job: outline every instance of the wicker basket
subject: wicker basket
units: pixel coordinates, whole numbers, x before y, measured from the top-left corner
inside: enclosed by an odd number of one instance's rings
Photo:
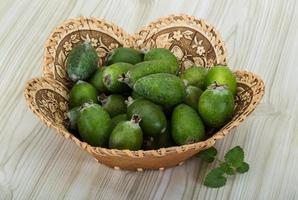
[[[206,67],[211,67],[215,64],[226,64],[227,53],[219,34],[215,29],[203,20],[195,19],[194,17],[183,15],[178,16],[171,16],[159,19],[153,22],[139,32],[132,36],[128,34],[122,29],[112,23],[94,18],[88,18],[82,17],[66,21],[61,26],[57,27],[46,42],[44,56],[43,76],[31,80],[27,82],[24,93],[28,104],[32,110],[45,124],[54,129],[65,138],[72,141],[81,148],[91,154],[98,162],[117,169],[126,169],[142,171],[144,169],[162,169],[180,164],[200,151],[213,146],[217,139],[221,139],[242,122],[255,108],[262,98],[264,91],[264,85],[262,80],[256,75],[252,73],[244,71],[236,71],[238,85],[234,118],[211,137],[204,141],[192,144],[146,151],[142,150],[136,151],[109,149],[97,147],[93,147],[86,143],[81,141],[71,134],[63,125],[68,107],[68,94],[71,83],[66,74],[65,68],[65,64],[68,54],[73,47],[82,41],[90,41],[97,51],[100,58],[100,64],[103,63],[108,52],[112,49],[122,46],[138,48],[144,48],[161,47],[170,49],[177,57],[180,61],[181,71],[194,64]]]

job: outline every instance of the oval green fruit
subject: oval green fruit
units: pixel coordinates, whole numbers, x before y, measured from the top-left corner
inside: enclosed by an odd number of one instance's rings
[[[205,135],[205,128],[203,123],[200,117],[196,111],[196,110],[185,104],[180,104],[175,107],[172,114],[171,124],[172,130],[172,136],[175,142],[180,145],[189,144],[197,142],[203,140]]]
[[[109,113],[111,117],[113,117],[120,114],[125,113],[126,113],[127,107],[125,100],[127,99],[120,95],[114,94],[107,96],[106,96],[103,94],[98,97],[98,99],[101,103],[102,107]]]
[[[197,110],[197,106],[198,104],[199,98],[203,92],[200,88],[190,85],[191,86],[187,86],[186,91],[186,95],[184,101],[184,103],[190,106],[194,109]]]
[[[135,64],[143,61],[144,54],[140,51],[132,48],[121,47],[119,48],[113,49],[109,54],[107,58],[107,65],[110,65],[115,63],[122,62],[126,63]]]
[[[109,66],[104,70],[103,75],[103,82],[108,91],[115,93],[122,93],[130,90],[130,89],[126,84],[121,81],[118,80],[121,79],[121,75],[126,73],[127,71],[133,67],[134,66],[128,63],[116,63]]]
[[[90,77],[97,68],[99,58],[96,51],[93,46],[89,43],[85,42],[83,43],[78,45],[73,48],[69,54],[67,60],[66,65],[67,73],[70,79],[75,82],[79,80],[84,80]]]
[[[216,83],[219,85],[227,85],[229,89],[232,93],[234,95],[236,94],[237,84],[236,78],[232,71],[226,66],[225,66],[217,65],[219,66],[215,66],[210,69],[205,79],[204,85],[206,89],[210,84]]]
[[[128,106],[127,111],[128,118],[130,118],[134,115],[138,115],[142,119],[140,123],[140,127],[141,126],[144,133],[145,134],[149,136],[158,136],[158,135],[166,130],[166,124],[167,126],[166,118],[160,107],[149,101],[144,99],[136,99],[131,102],[130,101]]]
[[[200,114],[200,115],[207,126],[214,128],[218,128],[222,126],[230,120],[233,114],[234,106],[235,105],[233,95],[230,90],[226,89],[228,88],[224,86],[219,86],[215,84],[214,84],[210,86],[209,86],[202,94],[199,100],[198,105],[198,110]]]
[[[178,70],[179,65],[173,65],[171,61],[163,60],[153,60],[149,61],[146,61],[136,64],[134,68],[130,69],[125,75],[124,82],[128,84],[132,88],[136,81],[143,77],[151,74],[162,73],[167,73],[176,74]]]
[[[170,106],[183,102],[184,99],[186,94],[185,89],[185,87],[183,81],[176,76],[171,74],[163,73],[158,73],[156,74],[152,74],[144,77],[138,80],[134,85],[133,90],[139,94],[141,96],[152,101],[153,102],[158,104]]]
[[[124,114],[120,114],[116,116],[111,119],[112,127],[113,130],[116,126],[116,125],[122,122],[127,121],[127,114],[126,113]]]
[[[86,82],[82,81],[78,81],[72,88],[69,94],[69,107],[72,108],[83,105],[84,103],[91,102],[96,103],[97,101],[97,92],[95,88],[90,84]]]
[[[179,64],[177,59],[175,55],[169,50],[164,48],[151,48],[146,54],[145,52],[144,61],[161,60],[163,60],[171,63],[175,66],[177,70],[176,73],[177,73],[179,68]]]
[[[194,66],[185,70],[180,74],[180,78],[184,80],[186,80],[188,85],[192,85],[198,87],[202,89],[204,88],[204,83],[206,76],[208,72],[208,70],[206,68]]]
[[[105,68],[106,67],[100,67],[100,69],[99,67],[91,77],[88,82],[91,84],[97,89],[98,93],[103,93],[108,91],[103,82],[103,72]]]
[[[139,126],[139,122],[140,118],[137,117],[139,116],[133,116],[133,118],[129,121],[122,122],[117,125],[112,132],[109,141],[109,148],[113,149],[117,149],[140,150],[142,145],[143,139],[143,135],[141,127]]]
[[[83,107],[81,111],[77,122],[78,124],[79,133],[83,139],[85,141],[91,145],[94,146],[98,146],[103,147],[107,145],[108,143],[109,137],[112,130],[111,118],[110,117],[106,110],[103,109],[100,105],[96,104],[90,104],[86,103]]]

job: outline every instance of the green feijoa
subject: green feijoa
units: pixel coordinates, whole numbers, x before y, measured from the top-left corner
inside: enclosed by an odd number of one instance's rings
[[[107,92],[107,88],[105,86],[103,82],[103,72],[105,68],[106,67],[100,67],[100,69],[99,67],[91,77],[89,80],[90,85],[91,84],[97,89],[98,93],[102,93]]]
[[[219,85],[227,85],[227,86],[234,96],[236,94],[237,84],[236,77],[230,69],[226,66],[218,65],[219,66],[215,66],[210,69],[205,79],[204,85],[206,89],[210,84],[216,83]]]
[[[90,102],[96,103],[97,101],[97,92],[95,88],[90,84],[84,81],[78,81],[72,88],[69,94],[69,107],[72,108],[76,107],[77,106],[81,106],[83,103]]]
[[[199,113],[203,120],[206,125],[213,128],[218,128],[222,126],[230,120],[233,114],[234,107],[235,103],[234,100],[233,95],[229,89],[225,86],[222,85],[212,84],[204,91],[200,97],[198,104],[198,109]]]
[[[185,104],[178,104],[174,109],[172,114],[171,125],[172,136],[175,142],[176,143],[180,145],[188,144],[197,142],[203,140],[205,135],[205,128],[203,123],[200,117],[196,111],[196,110]]]
[[[204,83],[206,76],[208,72],[208,70],[206,68],[194,66],[185,70],[180,74],[180,78],[184,80],[186,80],[188,85],[192,85],[198,87],[202,89],[204,88]]]
[[[122,93],[130,90],[130,89],[126,84],[121,81],[122,79],[121,75],[126,73],[127,71],[133,67],[134,66],[128,63],[116,63],[106,67],[106,68],[103,73],[103,82],[108,91],[115,93]]]
[[[84,141],[88,143],[93,146],[98,146],[103,147],[107,145],[112,128],[111,119],[107,111],[97,104],[92,104],[86,103],[81,110],[80,113],[77,123],[78,125],[79,133]]]
[[[134,115],[130,121],[127,121],[119,123],[114,129],[111,134],[109,141],[109,148],[114,149],[121,149],[136,150],[140,150],[142,145],[143,139],[143,135],[141,127],[139,126],[139,122],[141,119],[136,115]]]
[[[125,113],[126,113],[127,107],[125,100],[127,99],[120,95],[114,94],[107,96],[103,94],[99,96],[98,95],[98,100],[99,100],[103,108],[109,113],[111,117],[113,117],[120,114]]]
[[[90,77],[97,68],[99,58],[95,49],[90,43],[86,42],[79,44],[73,48],[69,54],[67,59],[66,64],[67,73],[70,79],[75,82],[79,80],[84,80]]]
[[[128,63],[132,64],[136,64],[143,61],[144,54],[140,51],[132,48],[121,47],[119,48],[113,49],[109,54],[107,58],[107,65],[109,65],[120,62]]]
[[[158,74],[153,74],[140,78],[134,85],[133,90],[139,94],[141,96],[155,103],[163,105],[172,106],[179,103],[183,102],[184,99],[186,94],[185,88],[184,84],[182,80],[176,76],[172,74],[162,73],[156,73]]]
[[[199,98],[201,95],[203,91],[199,88],[191,85],[189,86],[187,86],[186,91],[186,97],[185,95],[184,103],[190,106],[194,109],[197,110],[198,102]]]
[[[174,65],[175,65],[177,70],[176,73],[177,73],[179,68],[179,64],[177,59],[175,55],[169,50],[164,48],[153,48],[146,52],[144,57],[144,61],[158,60],[162,60],[170,62]]]
[[[179,66],[177,65],[171,64],[173,63],[166,60],[152,60],[150,61],[146,61],[136,64],[134,68],[130,69],[124,76],[125,76],[124,81],[127,84],[131,87],[133,87],[133,86],[137,80],[143,77],[151,74],[162,73],[167,73],[176,74]]]
[[[124,114],[120,114],[116,116],[114,116],[111,120],[112,125],[112,129],[114,129],[118,123],[119,124],[121,122],[127,121],[127,114],[126,113]]]
[[[161,107],[147,100],[139,98],[128,102],[128,106],[127,111],[128,118],[130,118],[134,115],[139,115],[142,119],[140,123],[140,125],[145,135],[152,136],[157,136],[161,133],[163,133],[166,129],[166,125],[167,125],[165,116],[161,109]]]

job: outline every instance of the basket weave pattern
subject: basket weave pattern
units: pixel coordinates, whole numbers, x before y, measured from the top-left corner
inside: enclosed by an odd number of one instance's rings
[[[208,148],[214,145],[215,141],[222,138],[243,121],[255,108],[262,98],[264,91],[264,85],[262,80],[256,75],[252,73],[244,71],[235,71],[238,85],[237,91],[235,113],[232,120],[211,137],[204,141],[192,144],[146,151],[142,150],[136,151],[108,149],[99,147],[93,147],[86,143],[79,140],[65,129],[64,124],[68,107],[68,93],[72,83],[68,78],[66,73],[65,66],[68,54],[73,47],[83,41],[89,41],[95,48],[100,58],[99,65],[103,64],[109,51],[120,46],[138,48],[138,49],[158,47],[168,48],[174,53],[180,62],[180,70],[182,71],[194,64],[200,66],[211,67],[215,64],[226,64],[227,53],[219,34],[215,29],[204,21],[185,15],[179,15],[162,18],[153,22],[138,33],[131,36],[117,26],[112,23],[94,18],[82,18],[68,20],[54,30],[46,43],[44,57],[43,77],[35,78],[27,82],[24,93],[28,104],[31,109],[45,124],[54,129],[65,138],[72,141],[81,148],[89,153],[99,162],[114,168],[137,170],[150,169],[162,169],[180,164],[184,161],[200,151]]]

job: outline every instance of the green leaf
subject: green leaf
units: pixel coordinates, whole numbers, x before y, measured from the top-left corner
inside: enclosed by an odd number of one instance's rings
[[[223,162],[225,163],[221,163],[220,166],[225,172],[226,174],[230,175],[234,175],[236,172],[235,171],[229,163]]]
[[[204,181],[204,185],[208,187],[215,188],[221,187],[221,186],[225,185],[227,180],[225,176],[224,175],[225,172],[224,171],[221,167],[219,167],[211,170],[207,175]]]
[[[242,162],[240,166],[236,169],[238,171],[236,172],[243,173],[244,173],[248,171],[249,169],[249,164],[245,162]]]
[[[243,149],[239,146],[237,146],[233,148],[226,153],[225,157],[225,161],[231,165],[236,168],[240,167],[240,166],[242,163],[244,159],[244,153]]]
[[[201,151],[198,155],[201,159],[209,163],[213,162],[215,159],[216,154],[217,156],[217,152],[216,148],[212,147],[209,148],[203,151]]]

